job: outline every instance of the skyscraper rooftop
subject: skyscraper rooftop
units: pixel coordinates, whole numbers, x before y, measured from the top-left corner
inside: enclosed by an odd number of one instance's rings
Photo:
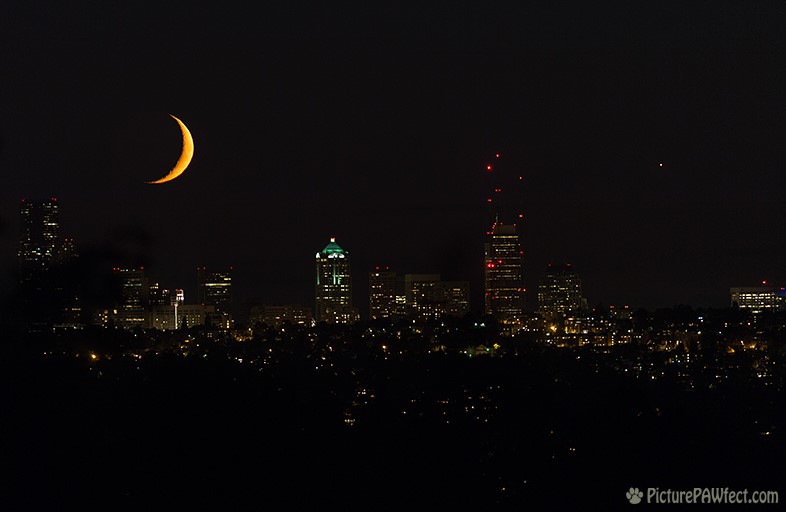
[[[337,244],[334,237],[331,237],[329,243],[325,247],[317,256],[338,257],[343,257],[349,253],[346,251]]]

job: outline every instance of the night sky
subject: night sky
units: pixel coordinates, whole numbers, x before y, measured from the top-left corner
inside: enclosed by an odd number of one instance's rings
[[[484,165],[500,152],[499,172],[524,177],[520,198],[528,306],[534,306],[537,282],[548,262],[570,262],[581,273],[588,302],[653,307],[680,305],[726,307],[729,286],[786,282],[782,197],[786,180],[786,4],[779,2],[597,2],[415,3],[408,7],[392,2],[216,2],[204,7],[188,2],[25,2],[13,0],[0,3],[0,257],[5,291],[13,285],[20,199],[59,198],[62,234],[73,236],[83,254],[104,254],[98,265],[141,261],[168,286],[195,293],[195,266],[234,266],[237,298],[257,298],[269,303],[313,303],[314,255],[333,236],[352,256],[356,301],[365,313],[367,272],[378,263],[405,273],[442,273],[444,278],[470,280],[477,309],[482,291],[482,246],[488,183]],[[164,176],[179,156],[181,137],[169,112],[184,121],[195,139],[195,158],[183,177],[161,186],[143,183]]]

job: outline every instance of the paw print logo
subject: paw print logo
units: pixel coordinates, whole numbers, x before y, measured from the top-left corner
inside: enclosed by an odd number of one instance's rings
[[[639,504],[644,495],[642,491],[637,488],[630,488],[628,492],[626,492],[626,497],[632,505]]]

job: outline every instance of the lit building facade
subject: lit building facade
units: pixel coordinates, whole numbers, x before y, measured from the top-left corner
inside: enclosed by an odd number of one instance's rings
[[[116,326],[120,328],[129,329],[146,326],[146,312],[148,304],[149,285],[143,268],[129,268],[117,267],[113,269],[120,287],[120,303],[114,311],[113,317]]]
[[[336,243],[335,238],[331,238],[329,244],[321,251],[316,254],[315,315],[317,323],[323,321],[330,323],[351,323],[358,320],[359,316],[352,303],[352,291],[349,253],[343,249]]]
[[[68,237],[60,239],[59,247],[57,247],[57,262],[61,264],[68,264],[73,262],[78,259],[78,253],[75,242],[73,238]]]
[[[445,315],[454,316],[464,316],[470,311],[470,289],[468,281],[442,281],[440,274],[405,274],[404,279],[404,285],[407,310],[410,316],[420,320],[435,319]]]
[[[232,324],[232,280],[231,269],[219,272],[209,271],[204,267],[197,268],[197,280],[198,302],[201,304],[214,306],[215,312],[211,321],[215,327],[230,328]]]
[[[506,225],[495,222],[487,233],[487,237],[484,246],[484,261],[485,313],[492,316],[504,325],[518,326],[522,322],[524,310],[524,296],[521,243],[516,225]]]
[[[546,273],[539,284],[538,295],[538,310],[544,317],[549,318],[585,309],[584,300],[582,294],[582,284],[581,279],[570,264],[560,265],[549,264],[546,269]]]
[[[175,303],[177,299],[173,293],[173,298],[172,305],[167,306],[163,305],[152,307],[145,314],[145,327],[161,330],[174,330],[186,327],[191,327],[205,325],[207,319],[216,311],[213,305],[193,304],[183,304],[179,302]]]
[[[149,283],[148,290],[148,307],[153,308],[159,306],[169,305],[171,301],[170,297],[171,295],[169,290],[161,287],[160,283],[155,281]]]
[[[309,307],[292,304],[285,304],[283,305],[265,305],[252,307],[249,316],[249,323],[253,326],[259,324],[263,324],[268,326],[279,327],[286,322],[292,325],[296,325],[308,327],[313,325],[314,321],[312,309]]]
[[[56,272],[52,285],[54,286],[54,293],[57,298],[59,312],[56,317],[53,329],[57,331],[79,329],[83,328],[85,324],[82,301],[81,282],[73,280],[73,275],[69,275],[78,260],[79,255],[73,238],[60,238],[54,265],[62,272]]]
[[[216,311],[230,313],[232,308],[232,281],[231,270],[219,272],[209,271],[204,267],[197,268],[198,292],[198,302],[204,304],[215,306]]]
[[[774,311],[786,309],[786,288],[770,286],[762,285],[764,286],[746,287],[734,287],[730,288],[731,303],[732,307],[738,307],[756,314],[769,311]]]
[[[419,316],[423,309],[427,307],[432,288],[440,281],[441,277],[439,274],[405,274],[404,279],[404,295],[408,314],[412,315]]]
[[[17,247],[19,296],[18,303],[21,309],[17,320],[30,332],[77,329],[83,328],[82,309],[80,294],[81,282],[76,281],[71,273],[77,256],[76,246],[72,238],[60,238],[60,208],[56,198],[40,201],[22,200],[20,204],[19,238]]]
[[[371,319],[391,318],[397,315],[396,295],[397,289],[397,277],[396,272],[377,267],[375,270],[369,273],[369,313]]]
[[[438,316],[446,315],[451,316],[461,317],[470,312],[470,286],[468,281],[440,281],[432,290],[430,298],[432,304],[436,305],[436,311]]]
[[[20,236],[18,248],[19,280],[21,285],[39,287],[43,285],[44,274],[48,271],[55,262],[59,254],[58,244],[60,235],[59,208],[56,198],[50,200],[39,201],[22,200],[20,207]]]

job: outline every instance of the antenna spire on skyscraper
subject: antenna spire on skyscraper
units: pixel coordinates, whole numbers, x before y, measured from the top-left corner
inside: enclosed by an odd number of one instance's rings
[[[524,294],[521,246],[517,224],[512,220],[522,218],[520,199],[515,193],[521,186],[521,176],[516,179],[503,169],[488,163],[486,167],[486,173],[489,178],[487,199],[489,230],[486,231],[486,240],[484,244],[484,265],[485,313],[492,316],[513,332],[523,322]],[[500,159],[500,153],[495,153],[495,158]]]

